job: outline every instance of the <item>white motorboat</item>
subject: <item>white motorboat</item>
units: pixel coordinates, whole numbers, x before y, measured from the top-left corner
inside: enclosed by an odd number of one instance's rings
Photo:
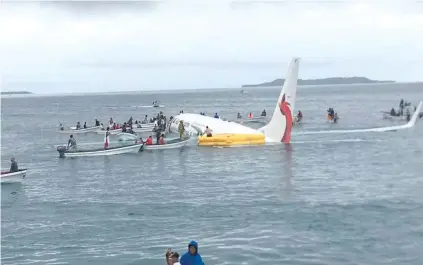
[[[167,143],[163,145],[154,144],[152,145],[144,145],[144,150],[162,150],[171,149],[180,148],[186,145],[190,139],[190,137],[186,137],[182,139],[180,139],[178,138],[167,141]]]
[[[122,129],[120,127],[119,129],[109,130],[110,135],[116,135],[120,133],[122,133]],[[105,134],[106,132],[106,130],[102,129],[101,130],[97,130],[96,133],[99,134]]]
[[[20,182],[25,178],[27,171],[27,169],[20,169],[16,172],[5,171],[1,172],[1,183],[11,183]]]
[[[74,134],[94,133],[100,129],[102,127],[100,126],[92,126],[94,127],[90,127],[83,129],[85,128],[77,129],[75,128],[77,127],[70,127],[70,130],[64,130],[63,127],[58,131],[59,133]]]
[[[132,126],[133,124],[133,128],[154,128],[155,124],[155,122],[151,122],[153,123],[140,123],[134,124],[133,122]]]
[[[158,102],[154,102],[152,106],[155,108],[164,107],[164,105],[162,105]]]
[[[132,130],[137,133],[141,133],[150,132],[154,129],[155,124],[153,123],[148,123],[146,124],[133,124]],[[117,128],[119,129],[110,129],[109,131],[111,135],[116,135],[120,133],[122,133],[122,128]],[[107,131],[105,129],[96,130],[97,134],[103,134]],[[127,129],[128,130],[129,130],[128,126]]]
[[[266,116],[257,116],[259,117],[247,118],[238,118],[236,121],[236,122],[241,123],[262,123],[266,122]]]
[[[57,147],[57,151],[59,152],[59,156],[60,158],[69,157],[76,157],[99,156],[105,156],[122,154],[131,153],[138,153],[143,146],[144,145],[140,143],[138,144],[134,144],[112,147],[110,147],[106,149],[102,148],[92,149],[78,149],[75,151],[71,151],[66,148],[66,146],[61,146]]]
[[[118,141],[122,142],[126,142],[135,141],[138,139],[138,135],[136,134],[127,133],[123,132],[121,132],[117,134],[118,138]]]

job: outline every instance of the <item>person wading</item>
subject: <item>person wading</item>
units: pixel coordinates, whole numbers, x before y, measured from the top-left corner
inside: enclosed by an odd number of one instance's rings
[[[183,135],[185,131],[184,125],[182,121],[180,121],[178,126],[178,130],[180,138],[181,140],[183,137]]]

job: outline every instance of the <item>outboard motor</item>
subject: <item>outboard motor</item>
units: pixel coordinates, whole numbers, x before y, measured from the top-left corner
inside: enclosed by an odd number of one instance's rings
[[[65,146],[59,146],[58,145],[57,150],[59,153],[59,158],[65,158],[65,152],[67,149],[67,147]]]

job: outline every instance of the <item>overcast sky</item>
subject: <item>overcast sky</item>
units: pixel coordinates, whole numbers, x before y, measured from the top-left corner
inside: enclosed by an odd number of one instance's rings
[[[284,77],[288,64],[293,56],[301,57],[300,78],[319,78],[335,76],[366,76],[373,79],[385,79],[401,81],[423,81],[423,2],[402,0],[394,1],[349,1],[344,3],[309,1],[240,1],[234,2],[218,0],[174,0],[158,2],[74,2],[15,3],[9,0],[0,4],[0,70],[3,82],[2,90],[14,90],[25,89],[37,93],[114,91],[122,90],[181,89],[223,87],[237,87],[247,83],[258,83]]]

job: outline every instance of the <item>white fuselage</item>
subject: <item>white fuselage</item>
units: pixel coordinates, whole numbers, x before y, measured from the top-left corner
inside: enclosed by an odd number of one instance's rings
[[[206,129],[206,125],[212,130],[213,134],[262,134],[259,128],[258,130],[243,125],[238,123],[223,120],[207,116],[196,114],[188,114],[180,114],[174,117],[170,124],[170,129],[174,132],[178,132],[179,121],[182,120],[184,124],[185,131],[190,134],[195,135],[198,133],[203,133]],[[266,142],[274,142],[274,141],[265,137]]]

